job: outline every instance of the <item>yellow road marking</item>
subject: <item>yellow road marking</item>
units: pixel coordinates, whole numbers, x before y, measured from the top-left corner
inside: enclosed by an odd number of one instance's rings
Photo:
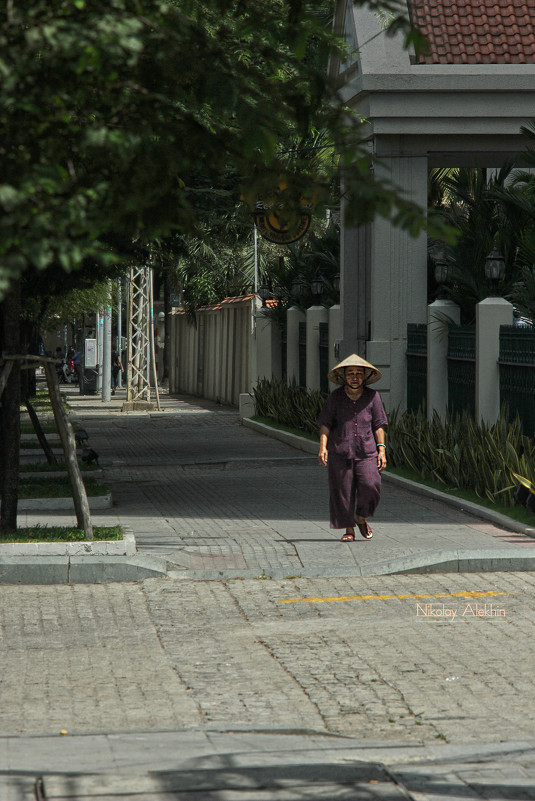
[[[341,602],[359,600],[375,600],[408,599],[435,598],[442,598],[446,597],[453,598],[459,597],[464,598],[477,598],[509,595],[512,593],[489,591],[484,592],[476,591],[461,591],[453,593],[427,594],[371,595],[340,596],[338,597],[317,597],[303,598],[279,599],[279,603],[314,603]]]

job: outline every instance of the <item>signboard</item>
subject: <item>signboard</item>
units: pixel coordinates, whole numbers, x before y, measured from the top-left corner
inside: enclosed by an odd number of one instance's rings
[[[85,339],[85,345],[84,364],[86,368],[97,368],[97,339]]]
[[[315,193],[311,193],[310,196],[306,197],[292,189],[286,179],[281,177],[276,185],[269,189],[263,189],[254,194],[251,190],[241,196],[252,210],[256,225],[262,237],[277,244],[290,244],[300,239],[308,231],[311,221],[311,217],[316,204]]]

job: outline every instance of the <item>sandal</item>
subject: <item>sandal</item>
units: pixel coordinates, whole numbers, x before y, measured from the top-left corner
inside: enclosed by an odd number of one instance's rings
[[[351,542],[355,541],[355,537],[354,533],[350,533],[346,532],[341,538],[341,541],[347,542]]]
[[[363,538],[368,539],[372,539],[373,535],[372,531],[366,520],[362,523],[356,522],[356,524]]]

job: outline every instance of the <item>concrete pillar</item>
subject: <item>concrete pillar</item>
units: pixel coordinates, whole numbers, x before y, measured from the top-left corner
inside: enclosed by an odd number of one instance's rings
[[[287,381],[289,385],[294,384],[299,385],[299,322],[306,322],[306,315],[300,308],[293,306],[287,310]]]
[[[280,329],[276,321],[269,317],[263,316],[261,313],[257,315],[256,324],[256,349],[257,379],[265,378],[269,379],[273,378],[280,379],[282,375],[281,350],[281,346]]]
[[[339,304],[336,304],[329,308],[328,312],[329,334],[329,370],[331,369],[340,361],[342,357],[338,356],[336,352],[336,346],[339,345],[342,335],[342,325],[341,308]],[[337,385],[329,383],[330,389],[334,389]]]
[[[391,221],[378,217],[373,222],[359,228],[348,228],[342,224],[341,241],[341,299],[343,331],[340,358],[356,352],[378,367],[383,375],[379,388],[387,410],[406,407],[406,363],[407,323],[425,323],[427,304],[427,238],[425,232],[414,238],[407,232],[392,225]],[[403,156],[403,141],[389,136],[383,142],[378,135],[376,139],[376,153],[380,161],[374,165],[377,177],[391,182],[399,188],[404,196],[418,205],[424,214],[427,207],[427,158]]]
[[[513,325],[513,305],[501,297],[488,297],[476,305],[476,369],[475,414],[476,422],[483,421],[490,424],[495,423],[499,417],[500,407],[499,368],[498,364],[499,352],[499,330],[501,325]]]
[[[433,411],[437,412],[443,420],[446,414],[448,399],[448,371],[447,358],[448,342],[446,318],[456,325],[460,324],[460,309],[458,305],[448,299],[438,299],[428,306],[427,321],[427,415],[428,419],[432,419]]]
[[[319,326],[320,322],[328,322],[329,314],[328,310],[322,306],[313,306],[307,309],[306,316],[306,385],[308,389],[320,389],[320,372],[319,345]]]

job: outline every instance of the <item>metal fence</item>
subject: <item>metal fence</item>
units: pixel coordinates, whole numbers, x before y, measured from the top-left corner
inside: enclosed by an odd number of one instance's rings
[[[299,349],[299,386],[306,387],[306,349],[307,351],[306,342],[306,322],[299,322],[299,343],[298,341]]]
[[[517,414],[522,422],[523,433],[528,436],[535,436],[535,330],[531,328],[522,328],[511,326],[500,326],[500,335],[499,368],[500,378],[500,402],[508,405],[510,418],[514,419]]]
[[[287,380],[287,322],[286,318],[280,321],[280,332],[281,354],[281,376],[283,380]]]
[[[408,324],[407,329],[407,410],[416,412],[421,407],[425,408],[426,404],[427,384],[427,324]]]
[[[475,357],[476,344],[475,339],[475,326],[456,326],[449,331],[447,361],[448,359],[448,407],[451,412],[459,414],[466,411],[473,416],[475,415],[475,374],[476,370]]]
[[[329,384],[327,375],[329,370],[329,326],[327,322],[319,322],[319,355],[320,377],[320,391],[324,393],[329,393]]]

